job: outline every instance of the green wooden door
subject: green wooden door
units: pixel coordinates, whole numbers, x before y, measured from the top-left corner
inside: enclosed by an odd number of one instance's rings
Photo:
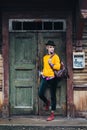
[[[45,42],[46,44],[48,40],[53,40],[55,42],[56,46],[56,50],[55,50],[56,52],[64,62],[66,65],[66,34],[63,32],[57,32],[53,33],[49,32],[51,33],[41,33],[37,34],[40,35],[37,37],[40,37],[40,48],[45,48]],[[65,117],[66,113],[66,80],[62,80],[62,81],[58,83],[57,88],[56,96],[57,98],[57,107],[56,114],[59,115],[64,115]],[[41,107],[39,107],[41,114],[46,114],[46,112],[44,110],[43,104],[40,100],[39,106]],[[40,60],[46,52],[45,49],[41,49],[40,54],[41,54],[40,56]],[[50,100],[49,88],[47,91],[47,95]]]
[[[36,34],[34,33],[11,33],[10,36],[10,47],[9,51],[10,63],[10,77],[9,75],[10,83],[9,81],[10,87],[10,91],[9,89],[10,97],[10,108],[11,114],[22,114],[35,113],[36,111],[36,100],[37,102],[36,93],[36,75],[37,77],[36,65],[37,49]]]
[[[38,69],[42,69],[41,63],[42,65],[42,60],[41,60],[43,56],[46,52],[45,48],[45,44],[48,40],[52,40],[55,42],[56,46],[56,51],[65,63],[66,63],[66,48],[65,37],[65,33],[55,32],[56,33],[52,32],[47,33],[45,32],[43,33],[11,33],[10,36],[10,47],[9,51],[10,61],[10,73],[9,77],[10,81],[9,82],[10,87],[9,93],[10,97],[10,110],[12,114],[34,114],[37,112],[41,113],[42,115],[49,114],[44,111],[44,109],[43,104],[41,100],[38,100],[38,89],[39,85],[38,78]],[[65,115],[66,113],[66,80],[62,80],[62,81],[58,83],[57,92],[56,91],[57,101],[57,108],[56,113],[60,115]],[[49,99],[50,99],[49,88],[46,93]],[[39,59],[38,63],[37,64],[37,59]],[[37,67],[37,65],[38,64],[41,66]]]

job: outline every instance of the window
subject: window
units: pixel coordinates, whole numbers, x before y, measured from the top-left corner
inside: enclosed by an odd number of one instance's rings
[[[61,31],[65,31],[66,29],[66,25],[65,20],[40,20],[42,21],[38,20],[34,20],[20,19],[10,19],[9,22],[9,29],[10,33],[12,31],[20,31],[18,32],[24,31],[37,30],[41,30],[45,31],[48,30],[53,31],[54,30]]]

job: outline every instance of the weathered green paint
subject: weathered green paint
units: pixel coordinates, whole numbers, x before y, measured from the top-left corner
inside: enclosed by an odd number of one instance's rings
[[[10,53],[9,51],[10,57],[10,83],[10,103],[11,113],[14,114],[32,114],[36,113],[36,109],[43,112],[44,113],[43,105],[41,101],[39,100],[38,99],[38,93],[37,95],[38,87],[38,82],[37,72],[38,72],[37,68],[41,70],[42,68],[42,60],[41,60],[44,54],[46,53],[45,48],[45,44],[48,40],[52,40],[55,42],[56,46],[56,53],[58,53],[62,60],[66,63],[66,48],[65,37],[65,33],[55,32],[57,33],[49,32],[50,33],[45,32],[43,33],[11,33],[10,36]],[[57,89],[57,94],[56,92],[57,98],[57,114],[65,115],[66,113],[66,81],[64,80],[60,82],[59,83]],[[50,98],[49,89],[48,89],[46,93],[48,97],[49,98]],[[36,59],[39,59],[39,62],[38,60]],[[39,109],[38,107],[39,104]]]
[[[56,33],[52,32],[48,32],[50,33],[41,33],[37,34],[40,35],[37,37],[40,37],[39,44],[40,42],[40,48],[44,48],[46,43],[47,43],[48,40],[53,40],[55,42],[56,46],[56,50],[55,50],[58,55],[60,56],[61,60],[63,60],[63,61],[66,65],[66,34],[63,32],[54,32]],[[56,95],[57,97],[57,114],[62,115],[66,115],[66,80],[61,80],[58,84]],[[40,57],[41,59],[46,52],[45,49],[40,49],[40,52],[39,53],[41,54]],[[47,93],[49,99],[50,99],[49,90]],[[43,105],[42,103],[42,108],[39,108],[43,110]]]
[[[10,105],[11,113],[14,114],[22,114],[33,113],[35,112],[34,107],[35,109],[36,99],[35,101],[36,83],[36,70],[35,66],[36,62],[37,53],[36,49],[37,50],[36,38],[35,34],[29,33],[11,33],[10,36],[10,53],[9,51],[10,57]]]

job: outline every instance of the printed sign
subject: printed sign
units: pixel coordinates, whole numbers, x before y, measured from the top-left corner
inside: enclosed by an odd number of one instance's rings
[[[85,53],[83,52],[73,52],[73,68],[80,69],[84,68],[85,66]]]

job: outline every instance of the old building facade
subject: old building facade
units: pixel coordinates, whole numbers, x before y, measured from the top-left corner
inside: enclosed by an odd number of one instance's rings
[[[40,114],[38,115],[48,114],[48,112],[45,112],[43,108],[44,108],[42,103],[38,97],[38,90],[40,79],[38,73],[38,71],[42,69],[42,60],[41,62],[42,57],[45,53],[45,44],[49,39],[53,40],[56,44],[56,51],[67,66],[70,77],[66,80],[62,80],[58,85],[57,90],[57,107],[56,114],[63,116],[86,116],[87,110],[87,51],[87,37],[86,33],[87,29],[86,28],[87,24],[86,17],[86,9],[85,4],[86,6],[87,1],[82,2],[79,0],[75,1],[75,0],[65,2],[64,0],[57,2],[57,0],[51,2],[48,0],[37,0],[27,1],[29,0],[18,1],[2,0],[0,7],[0,39],[0,86],[1,110],[2,116],[17,115],[35,115]],[[48,98],[50,98],[49,89],[47,91]]]

